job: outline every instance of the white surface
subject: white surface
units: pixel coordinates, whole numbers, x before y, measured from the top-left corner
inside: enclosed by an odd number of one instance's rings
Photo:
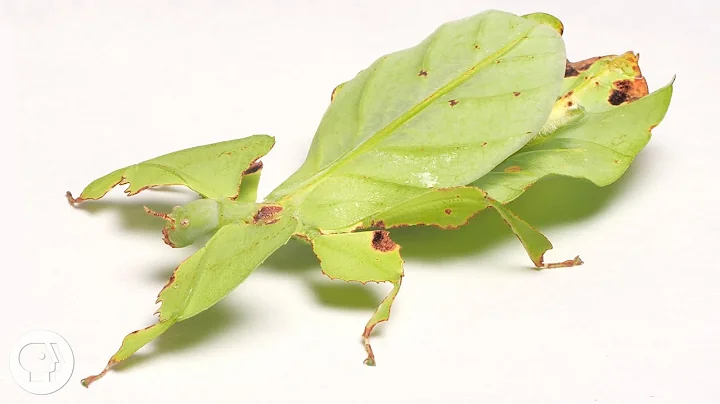
[[[39,327],[60,333],[75,350],[75,373],[67,386],[49,397],[32,396],[14,384],[7,369],[0,373],[0,403],[125,403],[129,402],[356,403],[716,403],[720,394],[720,359],[717,165],[718,135],[717,2],[684,1],[666,5],[634,1],[563,2],[453,1],[201,1],[5,1],[0,9],[0,123],[3,183],[3,272],[1,352],[8,352],[20,336]],[[335,85],[353,76],[380,55],[416,44],[442,23],[490,8],[522,13],[545,10],[563,19],[570,60],[635,49],[652,90],[678,75],[670,112],[625,178],[603,190],[575,181],[556,181],[533,188],[516,205],[516,210],[542,229],[557,247],[547,258],[564,259],[580,253],[586,266],[534,273],[520,245],[490,211],[456,233],[422,229],[399,232],[395,239],[404,245],[407,274],[390,322],[380,326],[374,344],[379,366],[367,369],[358,336],[385,288],[349,286],[324,279],[310,252],[298,245],[288,246],[217,307],[173,329],[129,363],[86,390],[79,385],[80,378],[100,371],[127,332],[152,324],[155,296],[176,264],[191,251],[170,249],[160,241],[160,223],[142,214],[142,203],[161,209],[190,199],[187,193],[148,192],[126,200],[119,189],[87,211],[70,208],[62,195],[69,189],[77,193],[91,180],[121,166],[186,147],[259,133],[276,135],[278,144],[265,161],[261,191],[265,195],[300,164]]]

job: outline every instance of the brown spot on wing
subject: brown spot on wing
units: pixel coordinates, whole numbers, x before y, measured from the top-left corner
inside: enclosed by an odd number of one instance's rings
[[[624,92],[628,92],[632,86],[632,82],[630,80],[624,79],[626,80],[618,80],[614,82],[613,83],[614,87],[620,91]]]
[[[388,232],[384,230],[377,230],[373,232],[372,247],[377,250],[382,252],[386,252],[390,251],[394,249],[396,245],[390,238]]]
[[[620,91],[616,89],[612,90],[610,95],[608,99],[608,102],[612,105],[616,106],[621,104],[627,101],[629,97],[628,96],[627,94]]]
[[[274,205],[267,205],[261,207],[255,215],[253,219],[253,223],[257,224],[259,222],[264,222],[268,224],[274,223],[275,215],[283,210],[282,206]]]
[[[620,103],[626,101],[630,102],[646,96],[649,92],[646,81],[643,77],[639,77],[632,80],[628,79],[613,81],[613,88],[609,100],[612,105],[619,105],[612,102],[622,99],[624,100]],[[614,98],[614,100],[610,99],[610,98]]]

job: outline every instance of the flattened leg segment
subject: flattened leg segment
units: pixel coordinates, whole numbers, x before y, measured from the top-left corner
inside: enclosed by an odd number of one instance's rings
[[[374,328],[378,323],[389,320],[391,307],[399,291],[401,283],[401,279],[397,282],[393,282],[393,288],[389,294],[385,297],[371,318],[366,325],[363,334],[363,342],[368,356],[363,363],[369,366],[375,366],[375,357],[370,342],[370,336]]]
[[[503,204],[489,196],[485,191],[476,187],[468,186],[433,190],[427,192],[402,204],[363,220],[363,227],[370,227],[389,228],[410,225],[433,225],[443,228],[456,228],[465,224],[475,215],[481,211],[491,206],[496,210],[520,241],[535,265],[539,269],[576,266],[584,263],[577,255],[574,259],[555,263],[544,263],[544,253],[553,248],[549,240],[541,233],[512,212]]]
[[[263,168],[263,163],[259,160],[257,160],[246,170],[242,173],[242,180],[239,188],[237,197],[233,200],[240,202],[257,202],[257,195],[261,173]]]
[[[120,348],[110,359],[101,373],[83,379],[82,384],[86,387],[104,376],[111,367],[124,360],[169,329],[174,323],[188,319],[211,307],[226,296],[240,284],[269,256],[278,248],[285,244],[295,232],[297,225],[295,219],[288,215],[271,224],[253,225],[241,223],[229,224],[221,228],[208,242],[206,246],[197,251],[178,266],[159,294],[157,301],[162,303],[158,310],[159,322],[147,328],[130,333],[123,340]]]
[[[132,332],[125,337],[120,348],[111,358],[103,370],[99,374],[87,377],[81,380],[82,385],[86,387],[103,377],[111,368],[128,357],[163,333],[178,320],[175,318],[164,320],[143,329]]]
[[[389,282],[393,284],[393,288],[388,295],[380,304],[366,325],[362,336],[368,356],[363,363],[371,366],[375,366],[375,357],[370,342],[370,336],[375,326],[381,322],[388,320],[393,302],[399,291],[403,274],[403,261],[399,253],[400,246],[391,240],[387,231],[378,230],[369,232],[321,235],[312,240],[313,250],[320,260],[323,273],[332,279],[338,279],[363,283],[372,282]]]
[[[584,263],[578,255],[574,259],[556,263],[544,263],[544,254],[553,247],[549,240],[541,233],[511,211],[504,205],[496,201],[489,197],[487,197],[488,202],[500,215],[520,241],[533,262],[538,269],[579,266]]]
[[[90,183],[76,199],[69,191],[65,195],[71,206],[87,200],[96,200],[101,198],[114,187],[120,185],[129,185],[125,191],[130,197],[148,188],[160,186],[179,185],[187,187],[204,197],[214,199],[235,199],[241,197],[239,187],[244,176],[251,175],[255,184],[250,185],[241,200],[250,199],[254,202],[260,170],[263,165],[257,160],[268,153],[274,144],[274,138],[266,135],[254,135],[249,137],[180,150],[116,170]]]

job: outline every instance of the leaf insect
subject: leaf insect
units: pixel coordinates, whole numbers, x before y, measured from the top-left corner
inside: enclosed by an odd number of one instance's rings
[[[620,178],[666,114],[672,94],[672,82],[650,94],[638,64],[638,56],[631,52],[570,63],[566,58],[562,22],[543,12],[523,16],[492,10],[445,24],[414,47],[383,56],[352,79],[336,87],[302,166],[263,200],[257,203],[257,187],[263,167],[260,159],[273,148],[274,137],[259,135],[177,151],[117,170],[90,183],[76,199],[68,191],[67,198],[72,205],[101,198],[113,187],[126,184],[129,197],[152,187],[182,185],[196,192],[200,198],[166,213],[146,209],[147,213],[167,221],[162,231],[164,242],[175,249],[189,246],[202,237],[211,236],[205,245],[181,263],[158,295],[158,322],[128,335],[100,373],[82,380],[86,387],[175,324],[199,314],[221,300],[247,278],[262,262],[293,237],[308,242],[320,261],[322,272],[332,279],[364,283],[390,283],[393,287],[364,326],[365,364],[377,364],[370,340],[376,324],[388,320],[404,276],[401,247],[391,239],[389,229],[401,226],[430,225],[449,230],[464,225],[479,212],[492,207],[519,239],[537,269],[581,265],[580,256],[556,263],[546,263],[542,257],[552,246],[547,238],[506,206],[544,176],[559,175],[586,179],[602,187]]]

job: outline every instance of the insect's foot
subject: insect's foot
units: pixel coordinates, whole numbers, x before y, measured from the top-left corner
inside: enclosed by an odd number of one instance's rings
[[[545,264],[541,267],[538,269],[554,268],[558,268],[571,267],[578,266],[584,264],[584,261],[578,256],[571,260],[566,260],[561,262],[555,263],[549,263]]]
[[[68,201],[68,202],[71,206],[75,206],[76,204],[81,202],[82,200],[81,198],[77,198],[77,199],[73,197],[70,191],[67,191],[65,195]]]
[[[368,357],[362,362],[368,366],[376,366],[375,357],[372,348],[370,344],[369,337],[373,327],[369,327],[364,330],[363,336],[363,341]]]
[[[118,362],[111,359],[101,373],[91,376],[85,378],[81,380],[81,384],[85,387],[88,388],[91,384],[105,376],[111,367],[113,367]]]

